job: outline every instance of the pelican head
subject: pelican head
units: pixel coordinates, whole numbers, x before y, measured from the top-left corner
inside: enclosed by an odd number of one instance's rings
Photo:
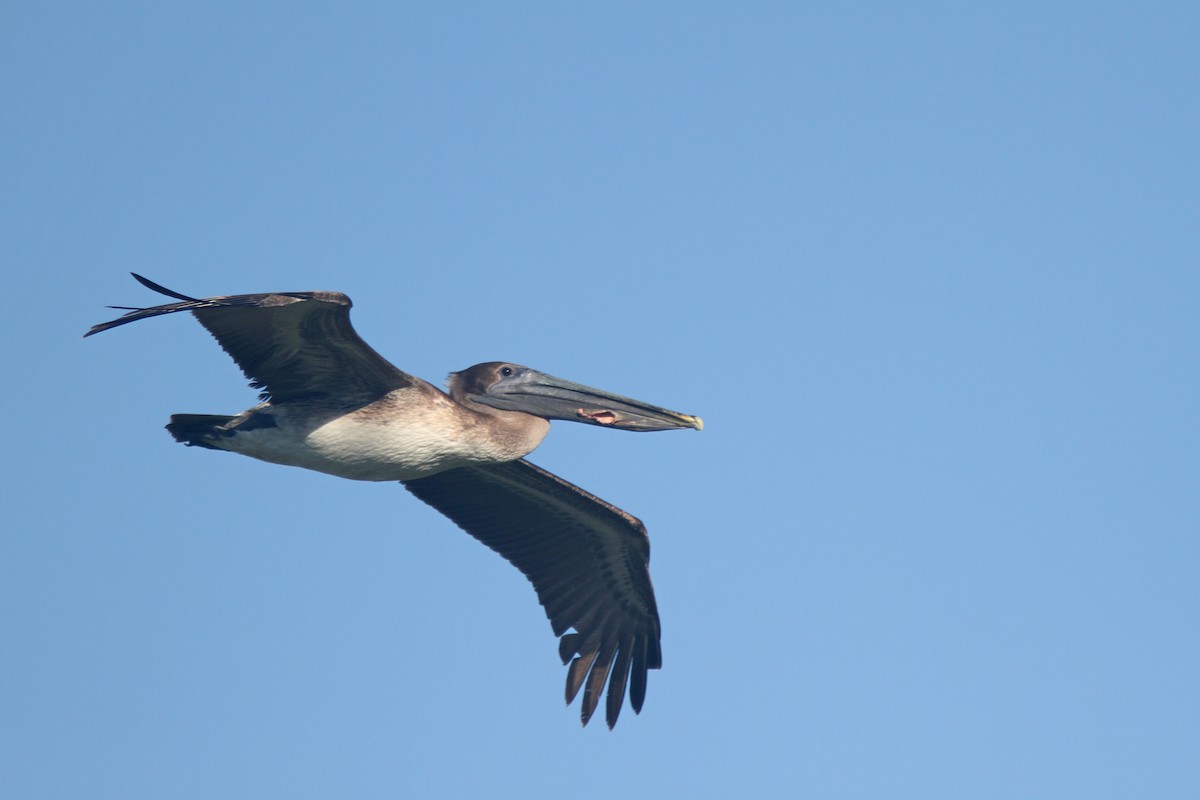
[[[547,419],[557,419],[633,431],[650,431],[687,428],[702,429],[703,423],[699,417],[676,412],[552,376],[527,367],[505,362],[487,362],[450,375],[451,395],[470,407],[471,402],[498,409],[520,412]]]

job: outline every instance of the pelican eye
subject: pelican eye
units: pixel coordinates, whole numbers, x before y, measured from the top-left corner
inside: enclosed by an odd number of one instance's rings
[[[499,371],[501,376],[509,377],[515,374],[515,370],[510,366],[502,366]]]

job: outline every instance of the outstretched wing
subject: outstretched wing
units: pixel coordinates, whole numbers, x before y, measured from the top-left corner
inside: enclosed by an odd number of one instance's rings
[[[648,670],[661,667],[660,624],[648,570],[649,541],[643,524],[636,518],[526,460],[498,464],[457,468],[403,483],[410,492],[454,521],[457,525],[511,562],[531,581],[560,642],[559,650],[564,664],[569,663],[565,697],[570,704],[582,686],[581,720],[586,726],[608,681],[606,721],[610,728],[616,723],[628,685],[631,707],[639,713],[644,701]]]
[[[262,398],[281,402],[330,396],[342,402],[367,402],[397,388],[408,386],[415,380],[382,357],[358,336],[349,319],[351,300],[338,292],[295,292],[225,296],[197,299],[170,290],[134,273],[136,279],[150,289],[182,301],[156,307],[131,309],[120,318],[93,326],[85,336],[149,317],[190,310],[239,366],[255,388],[262,389]]]

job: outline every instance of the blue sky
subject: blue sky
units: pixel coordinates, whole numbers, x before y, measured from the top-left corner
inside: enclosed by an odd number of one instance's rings
[[[0,783],[21,798],[540,797],[1104,798],[1193,796],[1200,781],[1200,493],[1200,313],[1200,13],[1193,4],[603,4],[171,4],[17,4],[2,11],[0,256],[8,268],[5,529],[0,550]],[[560,423],[532,459],[646,520],[663,628],[664,669],[652,674],[644,713],[583,730],[561,699],[562,672],[549,626],[522,576],[395,485],[351,482],[176,445],[162,429],[170,412],[237,412],[254,402],[238,371],[195,322],[175,316],[80,339],[114,305],[154,304],[129,270],[191,295],[330,288],[353,296],[357,330],[401,368],[433,381],[478,361],[505,359],[705,417],[706,430],[638,436]]]

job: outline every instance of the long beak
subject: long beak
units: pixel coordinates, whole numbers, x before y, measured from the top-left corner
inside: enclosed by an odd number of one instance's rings
[[[704,424],[700,417],[679,413],[525,368],[512,376],[503,378],[487,389],[485,394],[471,396],[471,400],[499,409],[522,412],[548,419],[558,419],[634,431],[651,431],[687,428],[702,429]]]

